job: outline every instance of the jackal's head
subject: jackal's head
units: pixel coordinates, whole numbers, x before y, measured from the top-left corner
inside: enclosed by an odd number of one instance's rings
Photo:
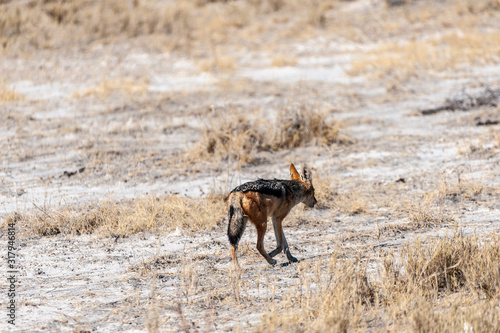
[[[312,182],[312,174],[310,169],[305,163],[303,167],[302,175],[300,175],[293,164],[290,164],[290,168],[291,180],[297,180],[301,182],[305,189],[303,194],[302,201],[305,205],[311,208],[317,203],[315,196],[315,191]]]

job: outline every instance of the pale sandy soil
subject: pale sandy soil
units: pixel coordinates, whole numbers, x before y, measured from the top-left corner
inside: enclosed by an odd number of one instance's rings
[[[354,256],[359,252],[373,259],[380,248],[397,248],[412,238],[451,235],[458,227],[467,235],[500,233],[500,125],[477,126],[478,121],[500,121],[500,107],[488,106],[424,116],[418,110],[439,106],[448,98],[479,94],[487,87],[500,87],[500,64],[468,65],[461,70],[445,71],[438,75],[411,77],[394,83],[388,79],[349,74],[351,64],[361,51],[377,44],[342,42],[324,37],[283,46],[297,62],[294,66],[272,67],[269,54],[257,52],[238,59],[235,69],[228,73],[202,72],[196,61],[184,56],[151,51],[125,43],[90,47],[84,52],[43,50],[29,57],[2,57],[0,71],[10,87],[25,97],[23,101],[0,104],[0,216],[5,217],[16,211],[23,213],[109,199],[116,201],[148,195],[169,195],[204,196],[212,192],[225,193],[241,182],[261,178],[286,178],[288,163],[310,164],[318,182],[328,182],[339,196],[350,192],[362,198],[365,212],[353,215],[336,205],[306,211],[301,208],[286,220],[285,230],[293,254],[307,263],[330,257],[337,246]],[[0,329],[20,332],[55,331],[140,332],[158,324],[160,331],[173,332],[189,327],[199,331],[225,331],[257,327],[265,311],[258,303],[280,298],[296,284],[298,265],[268,266],[254,248],[256,233],[249,225],[241,244],[242,296],[250,302],[234,308],[234,287],[224,223],[217,230],[196,233],[180,230],[167,234],[148,232],[117,239],[92,235],[25,236],[18,239],[20,264],[17,323],[14,330],[1,319]],[[297,104],[314,105],[325,111],[327,119],[342,123],[341,131],[352,143],[328,146],[312,145],[290,150],[256,152],[257,164],[242,165],[232,160],[187,162],[184,156],[198,142],[211,117],[233,110],[272,122],[281,109]],[[413,230],[382,227],[407,225],[409,218],[400,207],[439,188],[444,183],[452,186],[482,184],[480,194],[469,196],[449,194],[439,208],[448,217],[445,223]],[[272,248],[272,231],[265,242]],[[284,265],[286,257],[279,255],[278,262]],[[83,172],[67,176],[83,167]]]

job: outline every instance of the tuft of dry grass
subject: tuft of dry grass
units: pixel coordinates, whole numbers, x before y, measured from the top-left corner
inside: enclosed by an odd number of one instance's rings
[[[23,101],[25,99],[23,95],[19,93],[18,94],[15,90],[8,87],[4,84],[5,85],[0,85],[0,104],[6,103],[13,102]]]
[[[335,122],[328,122],[326,114],[304,106],[295,109],[291,108],[280,112],[274,124],[250,112],[238,114],[238,109],[229,109],[232,115],[222,114],[216,115],[210,118],[202,132],[202,136],[197,145],[187,153],[188,160],[208,160],[212,162],[218,162],[230,159],[246,164],[254,162],[257,158],[257,153],[261,151],[276,151],[306,146],[312,144],[329,145],[345,143],[349,142],[348,138],[340,133],[341,125]]]
[[[456,172],[456,182],[450,181],[444,176],[437,187],[437,194],[439,198],[452,199],[470,199],[478,196],[483,192],[484,186],[482,180],[475,180],[467,177],[463,177],[460,172]]]
[[[209,119],[207,126],[203,129],[202,136],[197,145],[188,152],[188,160],[207,160],[211,162],[219,162],[223,160],[232,159],[244,164],[250,163],[255,159],[255,155],[265,144],[265,139],[260,127],[254,122],[242,116],[222,116]]]
[[[262,323],[258,331],[262,331],[265,327],[270,331],[280,331],[287,332],[294,331],[298,328],[310,332],[320,332],[327,328],[329,331],[346,332],[348,328],[356,327],[362,319],[364,312],[369,305],[373,303],[375,294],[372,286],[367,277],[366,265],[360,262],[359,258],[347,261],[338,260],[337,252],[328,263],[302,263],[298,265],[299,282],[296,287],[290,289],[290,294],[283,298],[287,299],[278,307],[273,309],[263,316]]]
[[[106,79],[102,81],[95,87],[86,89],[80,91],[76,91],[72,94],[74,98],[82,98],[93,95],[96,95],[100,97],[107,97],[113,93],[117,92],[119,93],[123,93],[127,95],[143,94],[147,92],[148,88],[148,79],[143,79],[138,82],[128,78],[125,79]]]
[[[170,230],[178,228],[189,231],[212,229],[221,221],[225,213],[225,206],[222,199],[213,197],[199,198],[191,198],[174,195],[175,196],[150,196],[127,201],[115,202],[107,200],[81,207],[43,208],[32,214],[17,215],[17,222],[23,232],[29,236],[47,236],[59,234],[77,235],[94,233],[103,236],[114,236],[125,237],[136,233],[145,231]],[[13,218],[9,217],[3,222],[6,223]]]
[[[444,224],[449,223],[453,221],[453,217],[449,216],[442,205],[437,204],[433,195],[428,195],[421,198],[417,198],[416,200],[408,201],[405,205],[409,220],[413,227],[422,228],[435,226]]]
[[[328,122],[326,113],[317,110],[317,107],[302,104],[286,108],[279,113],[277,118],[274,142],[270,143],[271,147],[276,150],[281,149],[287,149],[294,148],[311,144],[330,145],[340,143],[348,143],[349,139],[345,136],[340,134],[341,124],[337,122]]]
[[[282,55],[276,55],[272,58],[271,65],[275,67],[280,67],[293,66],[297,65],[298,61],[296,58],[281,54]]]
[[[237,67],[236,60],[234,57],[226,55],[218,55],[209,59],[201,60],[198,65],[200,69],[205,72],[233,72]]]

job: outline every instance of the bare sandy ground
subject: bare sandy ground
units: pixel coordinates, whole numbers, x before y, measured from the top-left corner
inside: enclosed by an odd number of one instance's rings
[[[226,193],[241,182],[261,178],[287,178],[288,163],[310,164],[318,182],[328,182],[339,197],[351,193],[361,198],[364,212],[351,214],[336,203],[329,208],[299,209],[284,222],[292,253],[307,265],[331,257],[338,246],[353,256],[360,252],[373,259],[380,248],[396,248],[415,237],[450,236],[458,227],[465,235],[500,233],[500,124],[480,125],[500,121],[499,106],[482,106],[463,111],[446,111],[424,116],[418,111],[442,105],[448,99],[480,95],[487,88],[500,87],[500,64],[474,65],[428,77],[409,78],[392,84],[389,80],[349,75],[351,63],[359,55],[352,43],[318,39],[292,43],[286,47],[298,63],[294,66],[272,67],[266,52],[238,58],[236,69],[228,73],[202,72],[195,60],[178,55],[147,51],[133,44],[100,45],[81,51],[40,51],[31,57],[3,57],[0,70],[14,90],[25,97],[23,101],[0,104],[0,216],[5,217],[16,211],[23,213],[109,199],[117,201],[148,195],[170,195],[203,196],[213,192]],[[254,249],[256,233],[249,225],[241,244],[242,285],[235,287],[223,222],[217,230],[198,233],[177,230],[171,233],[142,233],[119,239],[89,235],[26,236],[18,238],[20,270],[17,301],[19,305],[15,329],[0,320],[0,329],[19,332],[57,331],[142,332],[158,325],[160,331],[173,332],[189,328],[200,331],[227,331],[257,327],[266,311],[257,304],[278,299],[296,284],[298,265],[286,265],[284,256],[278,256],[279,266],[269,267]],[[252,117],[272,120],[277,111],[298,104],[319,107],[330,120],[342,123],[341,131],[352,142],[333,146],[309,145],[296,149],[257,153],[258,163],[242,165],[234,161],[188,163],[183,155],[197,144],[213,116],[244,109]],[[404,206],[441,188],[446,201],[432,209],[445,216],[445,222],[416,229],[402,227],[410,222]],[[463,185],[464,192],[476,183],[481,189],[476,195],[457,194],[456,189]],[[233,307],[236,289],[252,302]],[[270,250],[274,239],[269,231],[265,242]],[[6,291],[2,283],[2,310]],[[376,45],[364,44],[358,47],[369,48]]]

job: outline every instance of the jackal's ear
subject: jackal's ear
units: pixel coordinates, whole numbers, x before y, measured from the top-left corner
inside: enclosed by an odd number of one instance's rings
[[[301,178],[300,174],[298,172],[293,164],[291,162],[290,167],[290,174],[291,180],[296,180]]]
[[[312,173],[308,165],[306,164],[304,164],[303,167],[302,176],[303,180],[307,180],[311,182],[312,180]]]

